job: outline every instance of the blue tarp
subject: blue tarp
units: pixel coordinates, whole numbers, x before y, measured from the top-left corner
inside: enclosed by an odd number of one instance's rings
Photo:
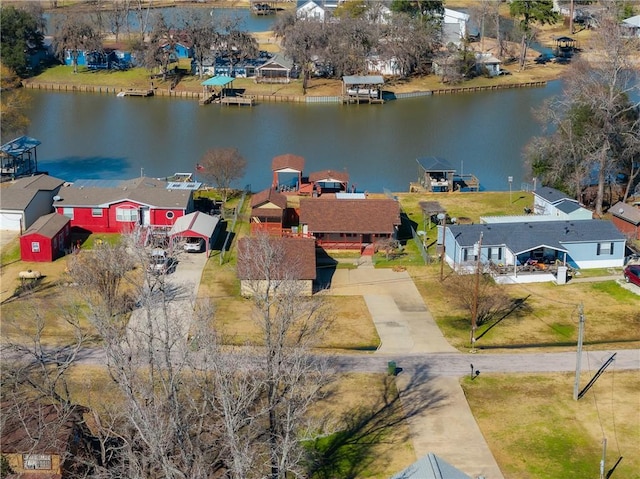
[[[230,83],[234,80],[234,78],[226,76],[215,76],[206,80],[201,83],[203,86],[225,86]]]

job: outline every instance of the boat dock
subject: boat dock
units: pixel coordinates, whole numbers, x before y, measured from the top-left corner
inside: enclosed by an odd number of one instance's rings
[[[144,90],[140,89],[128,89],[118,92],[117,95],[118,97],[133,96],[142,97],[146,97],[153,96],[154,94],[154,90],[152,89],[148,89]]]
[[[219,102],[224,105],[240,105],[238,106],[246,105],[253,106],[255,103],[255,98],[252,96],[237,95],[233,96],[224,96],[220,98]]]

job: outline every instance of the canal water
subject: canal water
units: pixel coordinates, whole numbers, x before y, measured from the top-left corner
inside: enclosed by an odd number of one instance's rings
[[[483,190],[509,190],[508,176],[512,176],[514,189],[529,180],[523,164],[522,150],[532,136],[540,134],[540,127],[533,118],[533,110],[549,97],[560,93],[562,83],[555,81],[542,88],[524,88],[393,100],[381,105],[306,104],[290,103],[260,103],[252,107],[211,105],[199,106],[197,100],[158,97],[142,98],[118,98],[115,94],[28,92],[32,97],[29,134],[43,142],[38,148],[39,169],[71,182],[80,178],[126,178],[140,175],[162,177],[178,172],[195,172],[195,166],[208,148],[235,147],[248,160],[246,175],[233,186],[259,191],[271,184],[271,161],[274,156],[290,153],[306,158],[305,174],[327,168],[347,172],[358,191],[381,192],[385,188],[395,192],[408,191],[409,183],[417,179],[417,157],[438,156],[447,159],[460,173],[477,175]]]

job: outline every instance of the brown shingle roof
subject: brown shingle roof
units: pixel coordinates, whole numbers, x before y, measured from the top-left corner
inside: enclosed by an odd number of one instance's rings
[[[635,207],[631,205],[622,202],[618,202],[610,208],[609,212],[613,214],[612,215],[617,217],[634,225],[640,225],[640,208]]]
[[[62,412],[60,406],[32,402],[19,405],[11,405],[7,402],[2,405],[3,422],[0,438],[1,449],[3,453],[20,453],[53,454],[61,455],[66,452],[70,441],[73,437],[75,426],[82,423],[82,414],[85,408],[79,407],[73,407],[70,411]]]
[[[289,169],[301,172],[304,170],[305,161],[303,157],[291,154],[285,154],[274,157],[272,161],[272,171],[277,171],[285,169]]]
[[[0,189],[0,195],[3,210],[12,210],[23,211],[32,201],[39,191],[53,191],[64,184],[64,180],[42,174],[17,179],[11,184]]]
[[[396,226],[401,225],[399,203],[392,199],[346,199],[324,198],[300,199],[300,222],[307,225],[310,233],[330,233],[393,234]]]
[[[251,207],[254,208],[259,207],[268,203],[272,203],[276,206],[282,209],[285,209],[287,205],[287,200],[286,196],[271,188],[268,188],[253,195],[251,199]]]
[[[66,206],[71,207],[75,206],[80,207],[106,206],[126,200],[158,208],[186,209],[189,205],[192,194],[191,190],[176,189],[172,190],[166,189],[167,183],[163,181],[150,178],[136,178],[122,183],[117,187],[79,187],[72,185],[61,188],[58,195],[62,198],[58,201],[54,202],[54,206],[59,207]]]
[[[341,172],[333,170],[322,170],[322,171],[310,173],[309,176],[309,182],[321,182],[326,181],[346,183],[349,181],[349,174],[346,172]]]
[[[315,280],[316,276],[315,240],[311,238],[283,237],[244,237],[238,241],[238,275],[239,279],[256,280],[266,279],[265,274],[253,255],[262,249],[259,245],[259,241],[268,241],[272,243],[275,254],[281,253],[282,257],[275,260],[279,267],[273,274],[273,279]]]
[[[70,221],[68,217],[55,213],[50,213],[39,218],[33,223],[23,235],[35,234],[39,234],[47,238],[52,238],[66,226]]]
[[[41,174],[32,176],[19,178],[13,182],[9,188],[12,190],[17,189],[34,189],[39,190],[52,191],[61,186],[66,181],[44,174]]]

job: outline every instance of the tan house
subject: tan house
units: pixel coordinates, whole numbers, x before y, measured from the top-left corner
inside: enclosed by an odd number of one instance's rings
[[[13,473],[7,477],[26,479],[32,478],[43,479],[62,479],[73,476],[78,472],[79,461],[74,460],[89,452],[89,432],[83,421],[84,408],[75,406],[66,411],[59,405],[33,402],[17,405],[4,402],[2,408],[1,453],[6,458]]]
[[[264,231],[273,234],[280,235],[282,232],[284,216],[287,208],[287,197],[273,188],[269,188],[253,195],[251,199],[251,232],[255,233],[259,231]]]
[[[275,283],[290,282],[296,284],[291,286],[302,295],[313,295],[313,283],[316,278],[316,259],[315,242],[313,238],[295,237],[254,237],[242,237],[238,243],[238,259],[237,270],[241,285],[241,295],[248,297],[252,296],[258,292],[263,293],[268,286],[268,281]],[[283,288],[290,292],[292,288]]]

